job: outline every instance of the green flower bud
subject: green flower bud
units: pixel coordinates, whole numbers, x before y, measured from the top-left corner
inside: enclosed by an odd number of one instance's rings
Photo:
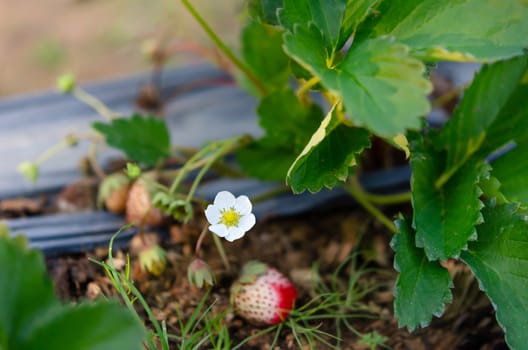
[[[210,286],[214,286],[214,279],[213,274],[208,264],[204,261],[202,259],[196,258],[191,263],[188,267],[188,279],[191,284],[199,288],[203,287],[205,283]]]
[[[126,166],[125,173],[130,179],[134,179],[138,178],[141,174],[141,170],[137,164],[132,163],[128,162]]]
[[[80,142],[79,141],[78,137],[72,134],[70,134],[66,136],[65,141],[68,146],[71,147],[78,146],[76,145]]]
[[[167,261],[167,256],[165,250],[158,245],[154,245],[140,252],[139,257],[140,264],[143,269],[148,271],[156,276],[160,276],[164,271],[166,267]]]
[[[29,161],[28,161],[21,163],[18,167],[18,171],[22,174],[29,180],[33,183],[34,183],[38,180],[39,174],[39,167],[37,163]]]
[[[57,78],[57,88],[60,92],[65,94],[67,93],[71,93],[75,87],[76,83],[75,75],[71,74],[63,74]]]

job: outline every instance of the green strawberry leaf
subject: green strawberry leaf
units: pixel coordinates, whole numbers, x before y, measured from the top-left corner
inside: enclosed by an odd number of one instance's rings
[[[242,55],[245,62],[251,70],[264,85],[271,90],[281,88],[287,84],[289,76],[289,58],[284,52],[282,46],[282,32],[275,27],[254,21],[250,21],[242,30],[241,45]],[[240,78],[246,76],[237,76]]]
[[[325,42],[320,30],[314,24],[305,26],[296,26],[284,34],[285,49],[288,54],[306,69],[321,79],[321,83],[329,90],[341,98],[353,123],[367,128],[377,134],[391,139],[396,135],[404,133],[406,128],[420,128],[420,117],[431,109],[426,97],[431,90],[431,83],[423,76],[425,69],[423,63],[409,56],[408,48],[389,37],[383,37],[365,41],[357,45],[353,45],[341,62],[336,63],[319,49]]]
[[[249,14],[254,20],[273,25],[277,25],[278,23],[277,12],[278,8],[282,7],[283,0],[248,0],[248,10]]]
[[[54,291],[52,283],[47,275],[44,260],[40,252],[28,249],[18,241],[0,237],[0,293],[1,297],[0,310],[0,349],[52,350],[71,349],[93,350],[121,348],[128,349],[143,349],[142,342],[145,336],[144,329],[133,315],[117,303],[109,303],[105,301],[64,306],[60,305]]]
[[[341,23],[343,22],[347,0],[311,1],[307,2],[303,0],[285,0],[283,9],[279,10],[279,18],[282,26],[293,32],[295,25],[307,25],[312,22],[320,31],[322,38],[322,42],[326,52],[326,57],[333,57],[340,43],[344,41],[340,40],[341,28]]]
[[[58,313],[46,318],[46,322],[32,330],[32,336],[22,342],[21,348],[29,350],[40,350],[49,349],[57,350],[64,349],[93,350],[108,349],[144,349],[141,343],[143,336],[138,321],[117,302],[99,302],[91,304],[86,303],[74,306],[64,306]]]
[[[297,98],[291,89],[283,89],[271,93],[262,99],[257,109],[260,125],[266,132],[266,136],[237,152],[237,159],[243,170],[248,174],[263,180],[284,180],[288,170],[298,154],[300,153],[323,118],[323,113],[317,105],[303,105]]]
[[[251,176],[261,180],[274,181],[284,181],[289,168],[296,158],[296,154],[290,146],[277,144],[270,138],[264,136],[263,138],[239,150],[236,155],[237,160],[244,172]]]
[[[349,38],[355,32],[362,22],[366,19],[368,15],[374,12],[377,5],[383,1],[379,0],[360,0],[358,1],[348,1],[346,6],[342,21],[340,34],[339,37],[340,41],[338,43],[337,47],[341,48]]]
[[[111,120],[109,123],[99,122],[92,123],[92,127],[104,135],[107,144],[124,152],[129,159],[139,162],[149,166],[153,166],[157,163],[170,155],[170,138],[168,129],[164,121],[153,116],[145,117],[135,114],[129,118],[118,118]]]
[[[311,23],[320,31],[326,50],[326,57],[331,60],[334,56],[343,46],[350,37],[357,27],[368,15],[379,0],[362,0],[354,1],[340,0],[308,1],[302,0],[285,0],[283,8],[279,10],[279,18],[282,26],[293,32],[296,25],[300,25],[306,27]]]
[[[270,137],[275,143],[283,145],[291,145],[296,152],[300,152],[303,148],[324,117],[323,113],[319,106],[315,104],[311,104],[305,105],[298,100],[294,92],[290,89],[283,89],[285,90],[276,91],[262,99],[257,109],[257,113],[259,116],[259,125],[266,131],[266,135]]]
[[[483,192],[483,196],[488,199],[494,201],[498,204],[504,204],[510,202],[504,195],[501,191],[501,184],[496,177],[490,175],[486,178],[481,179],[479,183],[479,187]]]
[[[365,148],[370,146],[369,133],[366,129],[345,126],[341,123],[336,113],[335,105],[324,119],[307,144],[288,171],[287,180],[294,193],[300,193],[307,189],[311,192],[317,192],[324,187],[331,188],[346,180],[349,174],[349,168],[355,165],[356,161],[355,156]]]
[[[518,143],[515,148],[494,161],[492,164],[493,169],[491,174],[499,180],[500,184],[500,192],[511,201],[516,201],[521,202],[525,205],[528,205],[528,142]]]
[[[431,0],[411,0],[409,1],[383,1],[377,9],[377,13],[368,19],[359,35],[358,40],[386,35],[392,35],[399,41],[411,47],[414,55],[426,60],[485,61],[490,61],[507,58],[523,54],[524,48],[528,47],[528,7],[524,0],[506,0],[502,1],[486,0],[447,0],[443,1]]]
[[[469,244],[468,250],[462,253],[461,258],[469,266],[479,282],[481,289],[485,291],[496,310],[496,317],[499,323],[504,330],[507,343],[513,349],[526,349],[526,336],[528,329],[528,271],[528,223],[525,215],[517,211],[518,205],[511,203],[494,207],[491,203],[483,209],[484,223],[477,227],[479,240]]]
[[[58,307],[58,301],[54,293],[52,282],[47,276],[45,265],[42,255],[34,250],[28,250],[25,246],[25,242],[18,242],[1,235],[0,240],[0,294],[1,298],[0,307],[0,349],[21,348],[16,346],[23,336],[26,329],[31,329],[38,319],[37,315],[44,316]]]
[[[424,327],[430,323],[433,315],[438,317],[443,314],[446,303],[450,303],[452,299],[451,289],[453,285],[447,270],[439,265],[438,261],[429,261],[423,251],[415,246],[414,233],[408,220],[400,217],[396,222],[399,232],[394,235],[391,245],[395,252],[394,265],[399,274],[395,284],[394,310],[400,327],[407,327],[411,332],[419,326]]]
[[[413,226],[416,230],[416,246],[424,248],[427,257],[431,260],[446,260],[450,258],[459,256],[461,250],[466,249],[468,240],[473,240],[477,238],[475,226],[483,221],[479,210],[483,207],[479,197],[482,193],[478,185],[479,179],[487,177],[489,167],[485,161],[471,160],[453,176],[449,180],[445,185],[439,188],[435,188],[435,182],[445,168],[445,154],[435,150],[431,143],[424,141],[412,142],[412,153],[411,162],[413,174],[411,179],[412,197],[412,203],[414,210]]]
[[[470,88],[466,91],[463,99],[455,111],[453,116],[442,130],[436,142],[438,147],[443,147],[447,149],[447,163],[443,178],[447,179],[459,168],[475,154],[482,158],[513,140],[526,137],[528,133],[528,109],[524,107],[528,93],[528,56],[515,58],[485,66],[475,78]]]

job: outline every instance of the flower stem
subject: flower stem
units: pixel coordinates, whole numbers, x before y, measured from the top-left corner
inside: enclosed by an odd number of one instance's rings
[[[92,168],[96,175],[99,179],[102,179],[106,176],[105,172],[102,168],[97,162],[97,148],[96,143],[91,143],[90,146],[88,160],[89,161]]]
[[[253,84],[257,89],[262,96],[264,96],[268,94],[267,88],[264,85],[242,61],[236,57],[233,53],[227,46],[216,34],[207,23],[190,3],[188,0],[181,0],[183,4],[192,16],[198,23],[223,54],[228,57],[235,66],[242,71]]]
[[[213,145],[213,143],[203,148],[197,152],[190,158],[187,161],[183,167],[179,171],[170,188],[169,193],[174,194],[186,174],[193,169],[196,169],[195,164],[199,159],[210,151]]]
[[[230,265],[225,252],[224,248],[220,239],[216,234],[213,234],[213,238],[216,248],[219,253],[225,267],[228,272],[230,269]],[[203,229],[197,241],[195,248],[195,256],[198,260],[200,258],[200,254],[201,246],[208,230],[208,226],[206,225]]]
[[[94,109],[100,116],[109,121],[119,115],[112,111],[103,103],[98,99],[84,90],[80,88],[75,88],[71,93],[78,99]]]
[[[359,204],[392,232],[396,234],[397,229],[393,222],[371,203],[368,198],[356,177],[351,177],[348,182],[344,187],[354,198]]]
[[[209,159],[207,161],[200,170],[195,179],[191,187],[187,196],[187,201],[189,201],[193,198],[197,188],[203,177],[209,169],[216,161],[219,158],[233,150],[235,144],[237,144],[239,140],[238,136],[237,138],[230,139],[224,142],[218,150],[218,151],[213,154],[205,159]]]
[[[201,232],[196,244],[195,249],[195,256],[196,258],[200,258],[200,252],[202,243],[205,236],[208,231],[208,226],[206,225]]]
[[[40,165],[64,149],[76,145],[78,141],[78,137],[74,135],[70,134],[59,142],[43,152],[35,161],[36,164]]]

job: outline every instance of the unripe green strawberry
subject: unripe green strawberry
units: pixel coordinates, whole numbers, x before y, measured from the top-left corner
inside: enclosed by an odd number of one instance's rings
[[[287,317],[294,306],[297,295],[296,287],[281,273],[277,270],[263,263],[255,261],[249,261],[243,268],[241,276],[231,287],[231,302],[234,307],[237,314],[252,323],[259,325],[271,325],[280,323]]]

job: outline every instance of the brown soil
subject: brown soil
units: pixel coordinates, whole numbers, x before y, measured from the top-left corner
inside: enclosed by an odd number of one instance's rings
[[[180,1],[164,1],[152,2],[140,0],[49,0],[43,1],[21,0],[14,1],[0,0],[0,97],[40,89],[53,89],[58,75],[68,72],[74,73],[80,82],[116,77],[149,70],[150,63],[144,54],[144,49],[154,43],[162,42],[177,51],[170,64],[183,64],[196,61],[196,54],[190,54],[186,44],[193,43],[210,46],[210,41],[186,11]],[[243,7],[244,0],[232,0],[228,2],[218,1],[196,2],[195,6],[229,45],[236,46],[240,24],[240,13]]]
[[[224,244],[232,267],[231,272],[225,269],[210,237],[205,241],[201,256],[210,264],[216,275],[217,283],[210,291],[208,303],[215,303],[211,313],[218,315],[227,311],[224,320],[234,344],[262,329],[248,323],[229,312],[229,288],[243,262],[256,258],[274,266],[291,278],[299,290],[298,309],[317,295],[313,287],[314,279],[311,269],[317,262],[320,280],[328,284],[332,274],[340,264],[350,261],[338,276],[339,285],[345,286],[351,277],[359,277],[355,290],[359,292],[373,288],[354,304],[349,314],[351,325],[361,333],[376,331],[388,339],[384,345],[396,349],[506,349],[502,332],[496,323],[492,308],[468,273],[455,263],[449,269],[456,274],[455,300],[442,319],[434,319],[431,326],[411,333],[398,327],[392,311],[392,287],[396,275],[392,268],[392,252],[389,246],[390,234],[359,209],[350,208],[332,212],[315,212],[296,217],[268,220],[263,220],[241,240]],[[194,254],[194,245],[204,222],[199,216],[197,221],[186,225],[172,224],[169,235],[161,235],[164,248],[168,250],[169,266],[161,276],[157,277],[141,272],[136,259],[132,260],[133,278],[159,320],[166,320],[169,333],[178,334],[178,309],[185,319],[191,315],[205,292],[189,285],[186,275],[186,269]],[[49,268],[59,295],[65,300],[85,298],[91,299],[116,294],[110,281],[99,266],[88,261],[89,257],[102,261],[106,260],[106,248],[79,255],[48,258]],[[368,349],[365,345],[358,344],[358,336],[343,328],[341,349]],[[280,336],[276,349],[298,349],[290,330],[285,327]],[[243,349],[268,349],[273,335],[264,335],[246,344]],[[320,326],[324,330],[335,334],[335,319],[324,318],[313,323],[313,327]],[[126,252],[119,251],[116,255],[116,264],[124,264]]]

